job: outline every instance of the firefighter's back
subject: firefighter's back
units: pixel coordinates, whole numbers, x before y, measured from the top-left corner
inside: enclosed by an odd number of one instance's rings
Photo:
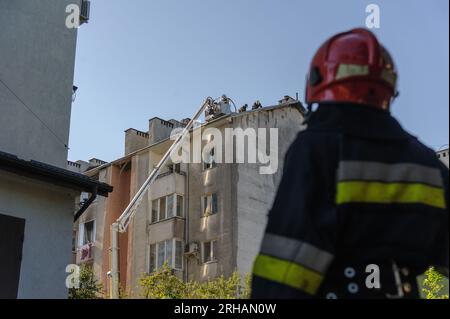
[[[309,135],[334,136],[333,145],[327,145],[328,138],[322,140],[323,157],[332,161],[326,164],[336,168],[334,195],[336,208],[337,232],[336,254],[320,292],[325,297],[382,297],[388,295],[417,297],[418,291],[415,278],[432,265],[448,268],[448,172],[434,152],[402,129],[395,119],[387,113],[349,105],[321,106],[310,122]],[[365,283],[370,274],[374,274],[371,280]],[[380,275],[378,280],[376,272]]]

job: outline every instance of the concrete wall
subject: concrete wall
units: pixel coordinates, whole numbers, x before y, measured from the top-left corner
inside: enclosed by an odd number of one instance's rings
[[[237,174],[233,182],[236,186],[237,205],[236,210],[236,226],[237,240],[235,243],[237,251],[236,256],[236,263],[240,273],[243,275],[251,272],[252,266],[255,258],[258,252],[267,221],[267,214],[272,205],[278,185],[281,179],[285,154],[290,145],[302,127],[303,118],[298,110],[291,108],[282,108],[277,110],[252,113],[234,119],[233,126],[245,129],[249,127],[278,127],[278,171],[272,175],[263,175],[259,174],[259,164],[248,164],[248,163],[236,165]]]
[[[148,241],[147,235],[149,216],[149,209],[148,192],[140,204],[136,209],[136,212],[127,231],[129,240],[128,245],[127,260],[131,261],[127,264],[127,293],[134,296],[139,296],[140,289],[139,286],[139,278],[147,271]],[[132,159],[130,187],[130,199],[135,195],[148,176],[149,172],[149,156],[148,152],[143,152],[133,157]]]
[[[236,217],[235,210],[235,194],[236,190],[233,177],[236,169],[234,164],[217,164],[216,167],[204,170],[203,164],[190,164],[188,175],[188,195],[189,215],[187,241],[188,243],[197,242],[201,251],[201,244],[206,241],[217,240],[217,262],[201,263],[201,253],[196,256],[192,256],[187,259],[187,274],[188,280],[203,281],[220,275],[229,276],[236,268],[236,259],[235,238],[236,234],[234,226]],[[218,197],[218,213],[205,217],[201,211],[201,200],[202,196],[212,193],[216,193]],[[220,130],[224,136],[224,129],[229,126],[227,122],[222,121],[213,123],[208,127],[212,126]]]
[[[259,250],[262,237],[267,221],[267,213],[271,207],[282,172],[282,167],[286,151],[302,127],[303,117],[297,109],[290,107],[283,107],[270,110],[262,110],[236,115],[224,122],[218,121],[210,125],[222,131],[223,137],[225,128],[240,128],[244,130],[248,128],[278,128],[278,171],[272,175],[261,175],[259,169],[261,164],[238,163],[228,164],[218,164],[215,168],[204,170],[202,164],[189,164],[189,227],[188,242],[201,242],[218,239],[218,257],[216,263],[203,264],[193,257],[188,258],[188,279],[201,281],[219,275],[229,276],[235,269],[243,276],[251,271],[254,258]],[[201,216],[200,196],[214,192],[218,194],[219,213],[206,217]],[[246,153],[248,149],[246,144],[244,149]]]
[[[0,150],[14,154],[25,159],[33,159],[66,168],[67,150],[63,145],[68,144],[76,41],[77,29],[68,29],[65,25],[66,14],[65,9],[69,3],[79,3],[79,0],[16,0],[12,1],[0,0],[0,79],[6,83],[58,137],[57,138],[27,109],[21,104],[17,98],[0,83]]]
[[[157,199],[161,197],[175,193],[181,195],[185,195],[185,181],[186,177],[180,174],[174,173],[159,178],[156,180],[149,191],[149,195],[150,205],[152,200]],[[148,210],[151,211],[151,206]]]
[[[65,281],[68,274],[65,271],[66,266],[71,263],[72,225],[74,210],[74,200],[77,194],[68,190],[12,174],[0,171],[0,214],[26,219],[23,249],[23,258],[21,264],[18,298],[67,298],[67,289],[65,285]]]

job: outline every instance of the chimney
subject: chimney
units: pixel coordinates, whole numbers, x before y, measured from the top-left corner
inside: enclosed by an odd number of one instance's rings
[[[177,121],[172,119],[168,121],[162,119],[157,117],[155,117],[149,120],[149,144],[153,144],[170,137],[172,130],[179,127],[183,127],[183,124]]]
[[[125,156],[138,150],[144,148],[149,145],[149,134],[146,132],[144,132],[131,128],[125,131]]]

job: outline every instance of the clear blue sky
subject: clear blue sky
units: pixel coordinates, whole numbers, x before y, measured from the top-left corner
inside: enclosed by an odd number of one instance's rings
[[[208,0],[119,0],[92,0],[90,23],[80,28],[78,37],[75,82],[79,89],[72,111],[69,159],[74,160],[96,157],[108,161],[122,156],[124,147],[124,130],[131,127],[147,131],[148,119],[154,116],[179,119],[190,117],[206,96],[219,96],[224,93],[231,97],[238,105],[251,104],[258,98],[265,105],[275,104],[285,94],[294,96],[297,91],[303,99],[305,75],[311,58],[318,46],[327,38],[337,32],[364,25],[366,16],[365,8],[368,3],[377,3],[381,9],[381,28],[375,31],[381,41],[393,55],[398,66],[400,96],[393,105],[393,113],[410,132],[435,149],[448,142],[449,130],[449,20],[447,0],[362,1],[358,0],[333,1],[315,0],[234,0],[230,1]]]

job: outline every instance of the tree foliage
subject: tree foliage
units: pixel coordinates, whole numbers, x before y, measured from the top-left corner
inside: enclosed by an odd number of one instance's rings
[[[432,267],[430,267],[425,273],[425,278],[423,284],[423,291],[426,295],[426,299],[449,299],[448,290],[446,292],[444,283],[447,279],[441,274]]]
[[[80,266],[79,283],[79,288],[69,288],[69,299],[101,299],[103,287],[97,280],[93,271],[92,268],[84,265]]]
[[[184,283],[179,278],[175,276],[170,268],[165,263],[162,268],[155,272],[149,275],[144,276],[140,280],[140,284],[142,291],[142,297],[149,299],[178,299],[183,298],[186,289]]]
[[[250,297],[250,277],[248,274],[243,283],[238,272],[235,271],[230,277],[226,278],[222,276],[202,282],[191,281],[186,283],[179,279],[165,263],[162,268],[151,274],[143,276],[140,281],[140,285],[143,297],[150,299],[245,299]]]

